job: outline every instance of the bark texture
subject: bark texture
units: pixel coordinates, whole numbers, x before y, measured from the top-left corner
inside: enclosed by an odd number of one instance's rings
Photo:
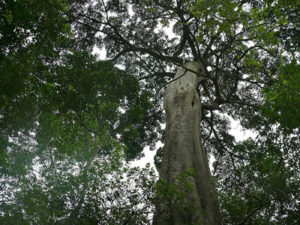
[[[171,184],[177,184],[185,191],[184,201],[194,204],[194,210],[189,210],[184,207],[175,206],[172,201],[164,202],[158,205],[154,218],[153,225],[182,225],[186,224],[209,225],[221,225],[218,204],[214,184],[210,172],[206,153],[203,149],[201,142],[200,130],[201,114],[201,104],[199,95],[197,89],[199,82],[204,78],[199,75],[203,69],[200,63],[194,62],[189,62],[176,73],[174,80],[168,85],[165,96],[164,103],[166,114],[166,123],[165,144],[164,148],[161,172],[161,179]],[[182,173],[193,170],[195,175],[188,178],[193,187],[191,191],[186,191],[184,186],[177,179]],[[197,74],[192,72],[196,70]]]

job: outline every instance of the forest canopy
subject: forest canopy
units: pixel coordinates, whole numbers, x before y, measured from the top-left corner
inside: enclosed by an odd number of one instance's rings
[[[166,198],[183,200],[185,195],[175,186],[165,186],[163,181],[156,182],[157,178],[153,170],[148,167],[142,169],[129,167],[127,162],[141,158],[146,145],[153,151],[158,141],[164,143],[166,118],[164,113],[163,100],[167,86],[176,80],[175,73],[188,62],[195,61],[203,65],[203,80],[197,88],[202,109],[200,130],[203,147],[212,164],[211,173],[216,187],[222,224],[300,224],[300,218],[300,151],[299,136],[300,116],[300,68],[299,64],[300,30],[300,6],[297,1],[269,0],[105,0],[0,0],[0,205],[0,224],[151,224],[156,204]],[[239,142],[230,132],[232,119],[238,121],[242,128],[257,135]],[[162,164],[163,148],[159,148],[154,161],[159,172]],[[91,52],[95,49],[106,49],[106,59],[102,60]],[[194,173],[190,171],[182,177],[184,182]]]

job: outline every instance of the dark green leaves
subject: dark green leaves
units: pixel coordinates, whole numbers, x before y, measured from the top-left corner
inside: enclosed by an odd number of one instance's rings
[[[264,111],[269,118],[273,122],[279,122],[281,127],[282,127],[288,131],[300,127],[300,91],[300,67],[294,60],[291,64],[281,67],[281,72],[278,79],[274,83],[274,85],[270,87],[266,87],[264,91],[266,102],[264,107]]]

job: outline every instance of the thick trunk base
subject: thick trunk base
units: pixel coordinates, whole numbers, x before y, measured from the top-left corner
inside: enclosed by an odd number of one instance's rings
[[[180,69],[176,74],[174,81],[170,83],[167,89],[164,101],[164,105],[166,112],[166,131],[164,151],[161,171],[161,179],[167,183],[177,185],[184,193],[182,206],[176,204],[174,199],[169,199],[158,205],[154,218],[153,225],[182,225],[186,224],[209,225],[221,225],[218,204],[214,185],[209,168],[206,154],[202,147],[200,133],[201,111],[201,105],[197,87],[202,77],[190,71],[201,72],[201,65],[195,62],[189,62],[184,66],[189,69]],[[188,191],[185,184],[180,178],[188,171],[194,173],[187,178],[193,189]],[[186,207],[185,203],[193,207]]]

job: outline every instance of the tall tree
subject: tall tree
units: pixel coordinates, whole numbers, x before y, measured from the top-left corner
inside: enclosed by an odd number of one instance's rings
[[[297,91],[299,52],[299,3],[294,1],[221,0],[77,0],[67,1],[44,0],[12,1],[0,1],[1,13],[0,58],[0,105],[1,189],[1,216],[1,222],[8,223],[36,224],[117,223],[134,224],[149,223],[148,197],[156,202],[155,224],[220,224],[219,209],[216,199],[217,190],[221,214],[221,221],[226,224],[299,224],[300,213],[298,192],[300,187],[299,140],[298,117],[294,116],[299,100]],[[123,180],[120,161],[122,149],[126,149],[127,159],[139,157],[143,147],[165,136],[165,147],[158,155],[161,177],[157,185],[157,197],[152,196],[152,181],[148,183],[142,171],[137,187],[146,187],[145,198],[129,189],[123,189],[118,185],[127,183]],[[229,132],[230,124],[229,116],[240,121],[242,126],[257,133],[257,138],[237,143]],[[91,51],[95,45],[106,49],[109,60],[124,68],[120,71],[109,62],[97,62],[85,50]],[[161,131],[163,95],[165,96],[166,122],[165,134]],[[208,159],[214,155],[213,179],[208,168]],[[108,180],[114,174],[117,180]],[[109,191],[101,195],[106,186]],[[35,171],[40,164],[38,177]],[[137,203],[145,200],[146,206]],[[129,173],[130,180],[136,173]],[[173,34],[166,33],[171,27]]]
[[[210,173],[207,157],[201,143],[200,126],[202,113],[200,97],[197,91],[197,87],[201,81],[205,78],[198,75],[194,72],[204,73],[204,68],[195,62],[190,62],[182,69],[178,71],[172,82],[168,85],[165,96],[166,122],[165,144],[163,155],[161,173],[161,178],[170,184],[175,184],[179,185],[181,189],[186,191],[184,201],[190,207],[177,206],[173,203],[174,198],[157,206],[157,211],[154,220],[154,224],[221,224],[217,198],[213,182]],[[183,182],[180,178],[184,173],[190,171],[193,175]],[[190,183],[192,189],[186,188],[186,182]]]
[[[299,179],[290,173],[273,173],[276,167],[288,171],[299,170],[298,166],[290,168],[289,164],[282,164],[287,156],[283,149],[288,147],[280,141],[281,133],[275,134],[260,108],[264,103],[264,97],[261,91],[268,86],[273,86],[278,77],[281,65],[288,65],[293,59],[298,57],[299,44],[296,38],[299,25],[299,4],[292,1],[281,1],[183,0],[153,0],[137,1],[133,0],[105,1],[98,0],[84,4],[73,4],[69,17],[72,21],[78,48],[98,46],[104,46],[107,51],[107,56],[136,75],[143,87],[151,91],[154,100],[161,106],[162,91],[168,86],[165,101],[167,115],[166,120],[165,146],[163,150],[161,176],[166,181],[184,187],[180,183],[180,174],[190,169],[195,173],[190,179],[194,188],[189,191],[184,190],[185,196],[183,200],[195,202],[198,215],[193,217],[194,213],[176,205],[174,197],[161,207],[157,206],[155,224],[180,224],[187,223],[210,224],[219,224],[217,204],[214,203],[216,198],[212,179],[208,171],[208,162],[200,143],[197,129],[200,129],[203,138],[202,143],[207,152],[215,156],[214,173],[217,177],[228,176],[219,188],[229,194],[225,181],[237,189],[234,197],[248,202],[241,211],[229,219],[237,223],[244,224],[263,213],[269,213],[274,216],[280,215],[272,207],[288,207],[274,189],[261,185],[258,191],[251,185],[243,189],[233,182],[242,178],[242,171],[246,171],[251,179],[248,163],[253,166],[259,163],[270,165],[256,173],[265,174],[276,179],[280,176],[283,185],[292,176],[297,180]],[[264,152],[265,162],[253,160],[259,156],[253,152],[244,153],[242,149],[248,149],[250,141],[238,144],[228,132],[230,125],[227,116],[240,120],[242,126],[256,131],[262,136],[252,148]],[[222,198],[224,221],[228,222],[226,216],[230,209],[225,206],[234,198],[230,198],[224,203]],[[192,66],[183,62],[192,60],[198,66]],[[175,35],[168,35],[165,30],[171,28]],[[274,145],[265,145],[274,137]],[[298,134],[297,127],[288,133]],[[265,220],[272,223],[272,215]],[[273,157],[278,157],[278,162],[272,162]],[[174,75],[177,67],[182,68]],[[249,189],[254,194],[248,195]],[[299,143],[292,141],[295,146]],[[289,140],[293,136],[286,136]],[[291,41],[287,42],[287,36]],[[190,124],[190,120],[196,124]],[[269,205],[273,201],[275,205]]]

